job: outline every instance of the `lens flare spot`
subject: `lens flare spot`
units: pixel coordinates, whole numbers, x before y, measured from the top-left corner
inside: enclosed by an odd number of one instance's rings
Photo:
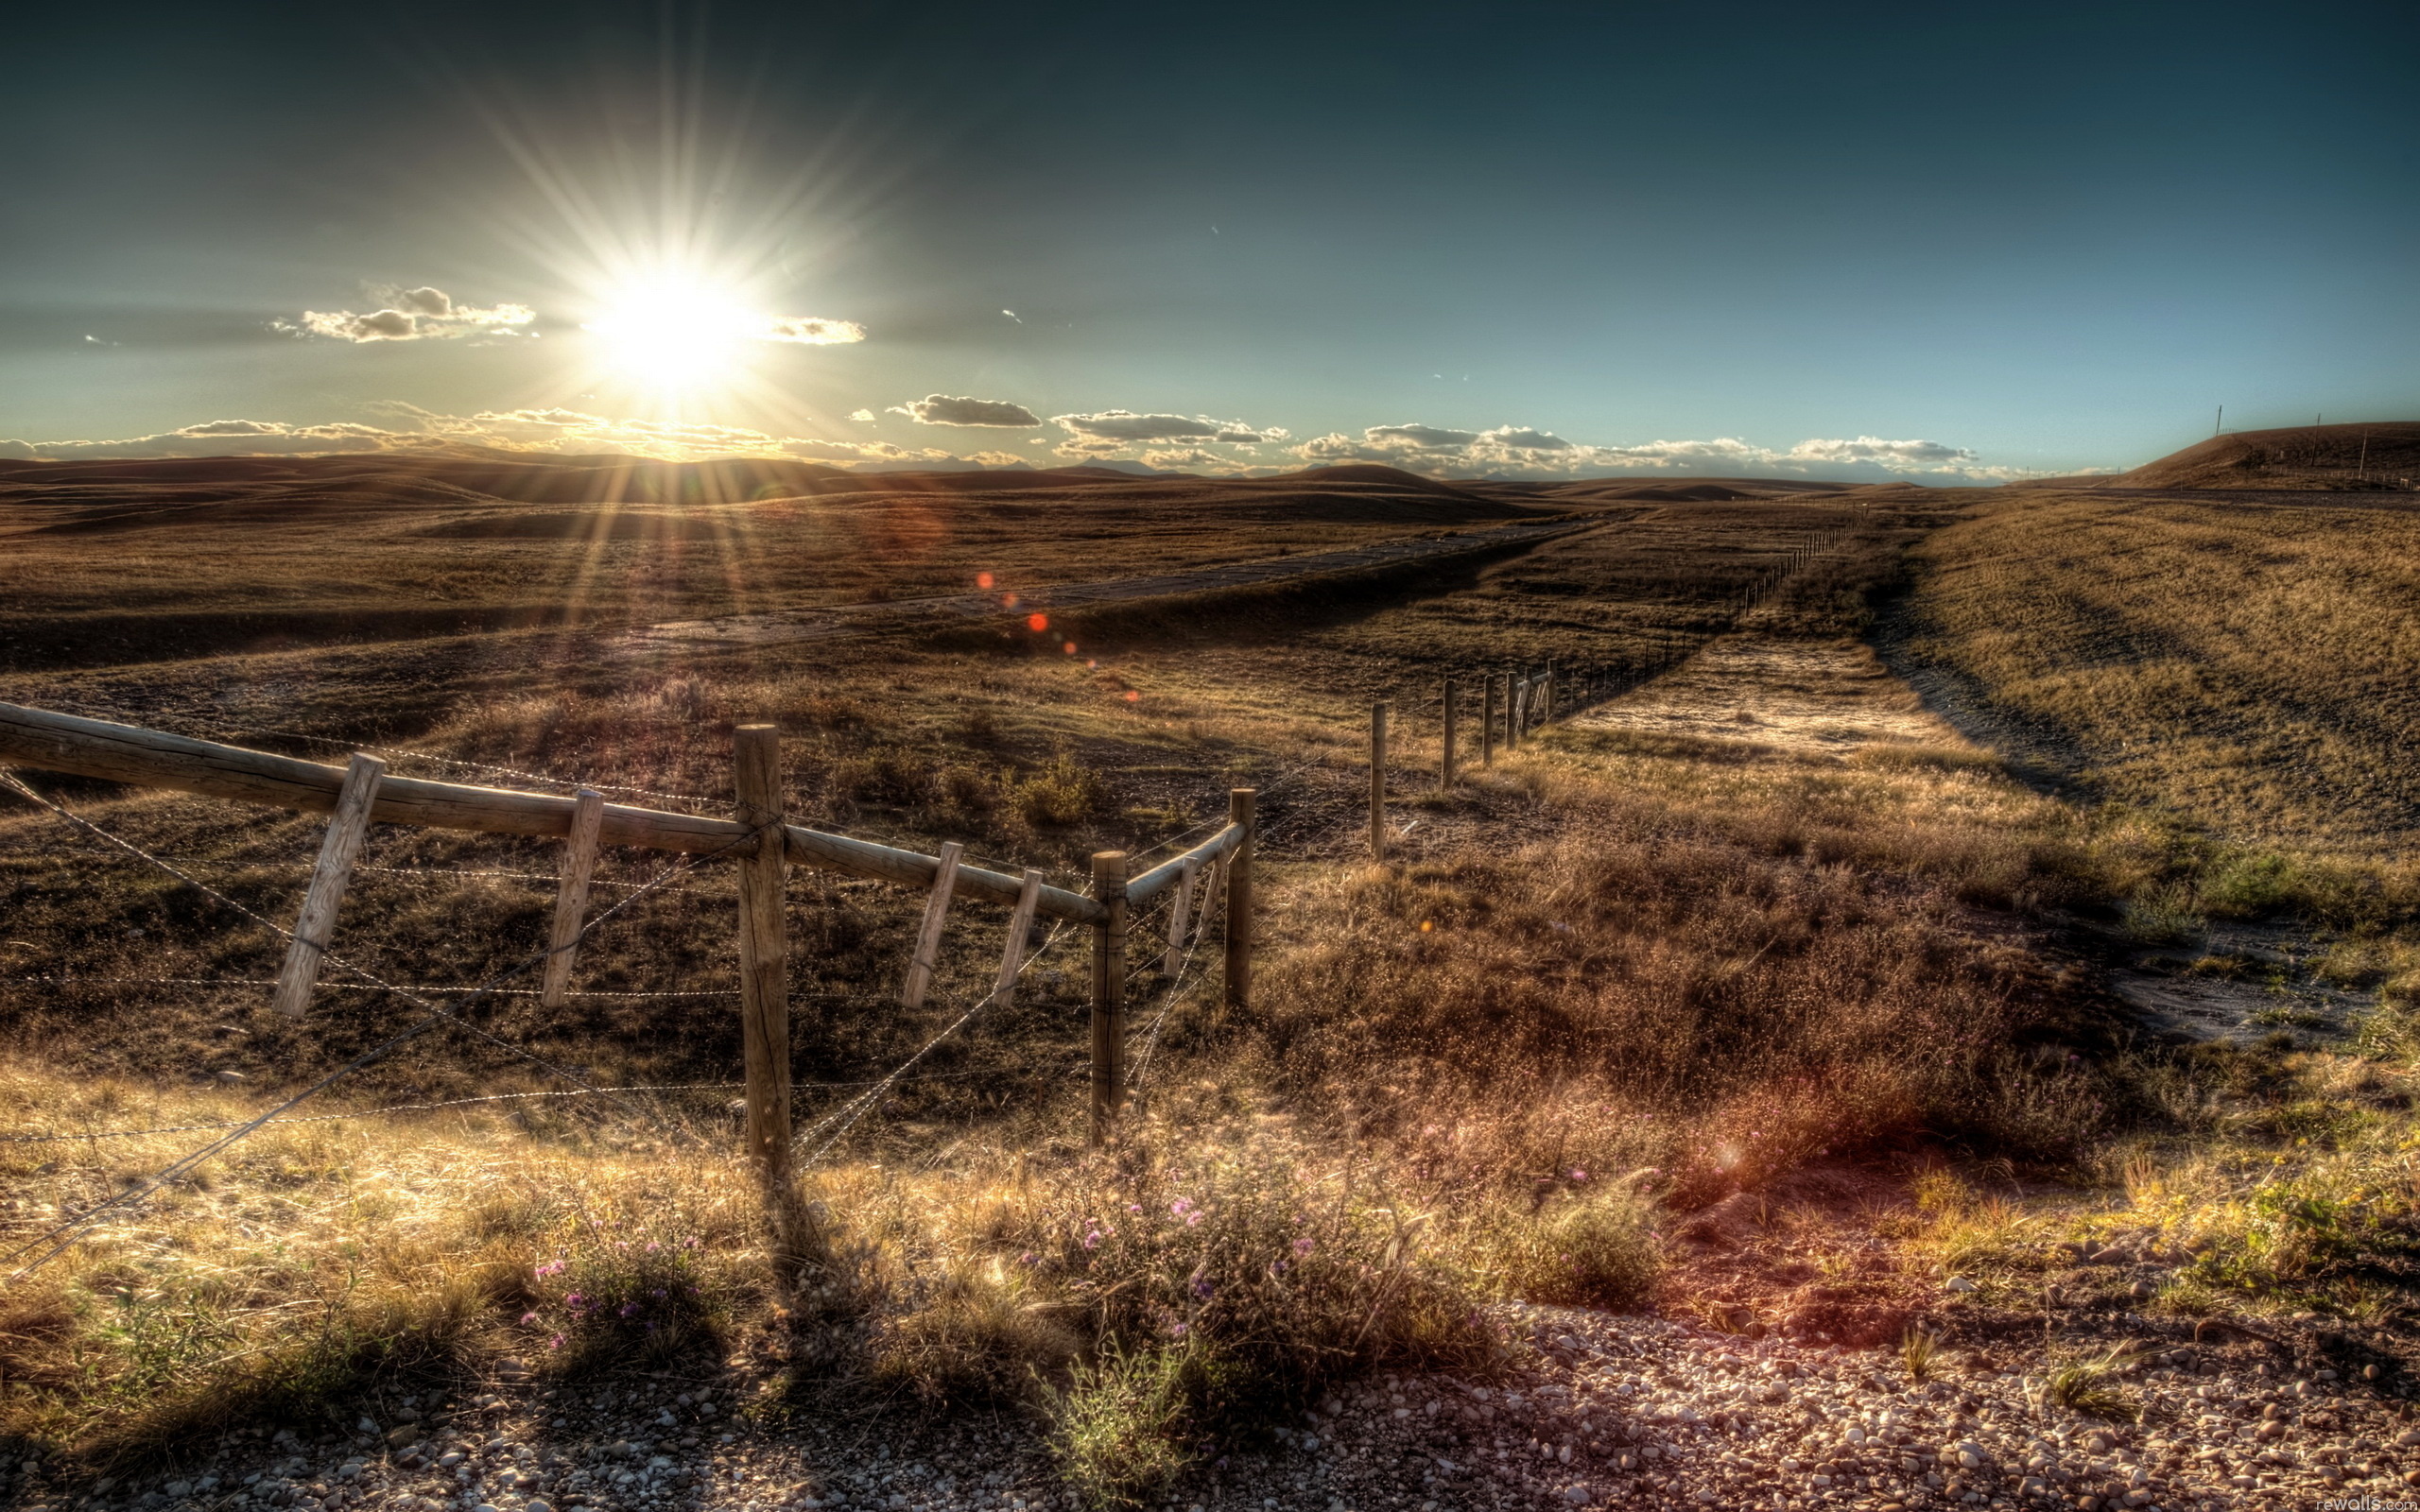
[[[1125,701],[1132,703],[1139,702],[1141,696],[1138,690],[1129,690],[1123,696]]]
[[[1013,610],[1018,606],[1019,598],[1017,594],[1011,593],[1004,595],[1002,601],[1004,608]]]
[[[990,591],[994,585],[994,575],[989,572],[983,572],[977,575],[976,583],[978,590]]]
[[[1063,652],[1069,656],[1074,656],[1078,648],[1074,642],[1069,641],[1063,644]]]
[[[1035,612],[1028,616],[1027,625],[1031,631],[1039,633],[1047,629],[1048,622],[1046,615],[1040,612]]]

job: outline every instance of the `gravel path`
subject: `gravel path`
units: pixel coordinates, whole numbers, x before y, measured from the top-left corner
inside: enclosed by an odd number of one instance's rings
[[[2318,1359],[2386,1359],[2389,1380],[2410,1380],[2411,1336],[2294,1334],[2272,1345],[2237,1335],[2195,1346],[2187,1327],[2127,1317],[2121,1332],[2153,1350],[2113,1384],[2140,1408],[2139,1424],[2090,1417],[2041,1401],[2042,1358],[1996,1345],[1913,1383],[1895,1351],[1829,1349],[1570,1310],[1510,1307],[1504,1314],[1524,1363],[1488,1383],[1438,1376],[1381,1377],[1221,1457],[1167,1506],[1293,1512],[1463,1512],[1585,1507],[1943,1508],[2214,1509],[2420,1504],[2420,1418],[2411,1402]],[[205,1466],[44,1499],[42,1471],[18,1469],[13,1500],[26,1508],[78,1508],[437,1512],[664,1512],[690,1508],[1033,1512],[1075,1504],[1057,1486],[1029,1421],[969,1414],[925,1425],[899,1415],[804,1416],[781,1428],[744,1409],[761,1383],[736,1368],[703,1381],[654,1378],[583,1388],[501,1382],[485,1394],[399,1405],[346,1440],[229,1435]]]

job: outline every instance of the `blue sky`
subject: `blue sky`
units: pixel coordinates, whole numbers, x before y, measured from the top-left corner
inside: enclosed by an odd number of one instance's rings
[[[1370,455],[1448,474],[1680,472],[1985,477],[2135,464],[2206,435],[2221,403],[2230,427],[2411,416],[2420,396],[2420,112],[2409,7],[1661,5],[1178,9],[433,6],[399,12],[318,7],[59,8],[18,27],[24,69],[0,107],[11,181],[0,226],[0,455],[380,448],[442,439],[572,450],[774,451],[849,463],[1121,458],[1218,472]]]

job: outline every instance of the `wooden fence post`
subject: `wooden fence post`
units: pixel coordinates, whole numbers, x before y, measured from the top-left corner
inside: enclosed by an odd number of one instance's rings
[[[739,950],[741,971],[741,1008],[746,1087],[746,1141],[749,1154],[767,1182],[786,1179],[791,1159],[791,1074],[789,1050],[785,880],[786,866],[778,728],[770,723],[737,726],[734,731],[735,819],[759,831],[753,850],[741,857],[738,875]]]
[[[1195,863],[1188,862],[1181,866],[1171,900],[1166,944],[1159,969],[1159,976],[1172,980],[1181,973],[1188,924],[1193,910],[1197,867]]]
[[[1527,698],[1528,680],[1508,674],[1506,729],[1506,746],[1508,750],[1517,749],[1520,744]]]
[[[964,848],[960,842],[945,842],[941,850],[935,878],[911,954],[911,958],[900,999],[901,1005],[911,1010],[921,1007],[935,971]]]
[[[1482,675],[1481,766],[1492,766],[1495,745],[1496,694],[1496,673],[1486,672]]]
[[[1006,1007],[1012,1002],[1015,984],[1025,962],[1027,946],[1045,877],[1039,868],[1026,868],[1022,873],[1020,893],[1011,913],[1007,944],[993,993],[994,1007]]]
[[[1371,860],[1382,864],[1386,858],[1385,802],[1389,703],[1379,700],[1372,707],[1369,808],[1369,825]]]
[[[1555,703],[1555,683],[1553,664],[1550,660],[1546,662],[1541,679],[1541,703],[1538,723],[1543,724],[1552,721]]]
[[[271,1005],[283,1016],[300,1020],[306,1012],[350,876],[363,846],[386,762],[356,752],[351,758],[336,809],[330,820],[277,981]]]
[[[584,919],[606,799],[596,790],[581,788],[576,794],[566,849],[563,855],[541,995],[541,1007],[550,1010],[559,1008],[565,997]]]
[[[1443,740],[1441,765],[1441,788],[1450,788],[1454,785],[1456,771],[1457,696],[1456,681],[1448,675],[1443,683]]]
[[[1092,971],[1090,1144],[1098,1148],[1105,1140],[1118,1113],[1123,1095],[1124,987],[1126,954],[1128,856],[1125,851],[1104,851],[1093,855],[1093,898],[1103,905],[1107,917],[1094,927]]]
[[[1226,867],[1224,998],[1228,1006],[1242,1008],[1250,1006],[1253,942],[1253,877],[1256,827],[1255,814],[1256,789],[1239,788],[1230,790],[1230,821],[1242,827],[1244,832]]]

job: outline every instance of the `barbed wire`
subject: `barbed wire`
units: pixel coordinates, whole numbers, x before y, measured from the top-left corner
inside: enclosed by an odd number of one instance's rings
[[[527,1060],[589,1093],[622,1101],[565,1068],[485,1031],[448,1007],[385,981],[357,964],[321,947],[320,961],[354,974],[425,1010],[421,1018],[285,1101],[172,1162],[148,1178],[90,1209],[0,1259],[0,1264],[12,1263],[42,1250],[9,1277],[13,1283],[56,1258],[108,1213],[137,1203],[297,1106],[381,1059],[441,1022],[450,1022],[479,1039]],[[287,939],[296,937],[292,932],[190,875],[172,863],[86,820],[26,785],[13,770],[0,766],[0,784],[76,828],[172,876],[210,899]],[[550,945],[494,973],[458,1006],[467,1008],[507,981],[536,968],[556,953]],[[686,856],[665,868],[658,880],[668,880],[776,828],[770,824],[749,830],[703,855]],[[576,949],[596,929],[646,894],[636,891],[588,920],[563,949]],[[647,1114],[666,1132],[681,1138],[686,1133]]]
[[[877,1104],[883,1091],[899,1081],[911,1067],[999,999],[1002,988],[996,986],[923,1044],[889,1074],[871,1085],[867,1091],[791,1140],[793,1150],[838,1122],[830,1136],[797,1166],[802,1171],[811,1168]],[[1068,926],[1063,921],[1054,926],[1040,947],[1029,953],[1020,964],[1014,980],[1020,979],[1068,934]]]
[[[276,979],[121,976],[26,975],[0,979],[0,984],[81,986],[97,984],[230,988],[276,987]],[[325,982],[316,984],[315,990],[389,991],[402,993],[479,993],[500,997],[541,997],[542,988],[494,988],[478,986],[392,985],[382,982]],[[570,989],[563,995],[570,998],[641,999],[677,999],[735,996],[740,988],[635,991]]]

